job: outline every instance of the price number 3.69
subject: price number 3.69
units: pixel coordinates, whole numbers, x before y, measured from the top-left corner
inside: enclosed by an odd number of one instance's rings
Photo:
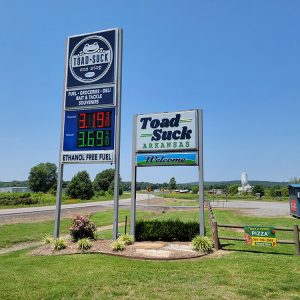
[[[110,146],[111,144],[111,131],[109,130],[99,130],[97,131],[79,131],[77,135],[77,146],[78,148],[87,147],[103,147]]]

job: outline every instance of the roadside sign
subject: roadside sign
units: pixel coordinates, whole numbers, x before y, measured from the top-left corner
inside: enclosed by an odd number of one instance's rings
[[[204,208],[203,159],[203,113],[201,109],[196,110],[191,110],[157,113],[134,115],[133,120],[132,174],[131,187],[131,224],[130,229],[133,236],[135,235],[136,207],[136,191],[137,167],[178,166],[198,166],[199,204],[199,235],[205,235]]]
[[[274,227],[251,226],[245,226],[244,229],[245,243],[248,245],[255,245],[272,246],[276,246],[276,233]]]
[[[109,106],[114,106],[116,101],[116,90],[114,85],[111,86],[88,88],[75,89],[69,90],[65,92],[65,109],[72,108],[77,108],[81,109],[86,107]]]
[[[89,85],[106,84],[116,82],[116,65],[117,67],[116,43],[118,31],[117,29],[101,31],[87,34],[68,37],[68,52],[67,75],[67,88]]]
[[[83,110],[65,111],[64,126],[63,152],[66,151],[76,151],[113,150],[114,148],[115,115],[115,108],[105,108],[107,109]]]
[[[119,184],[120,154],[121,88],[122,46],[122,29],[117,28],[67,37],[67,43],[65,67],[65,75],[63,99],[62,125],[60,151],[60,158],[58,174],[57,194],[54,235],[56,239],[59,235],[62,191],[63,169],[64,164],[103,163],[115,163],[114,198],[114,213],[113,238],[116,239],[118,235]]]
[[[155,166],[194,166],[198,164],[198,156],[196,152],[192,152],[188,153],[157,153],[141,154],[137,154],[136,157],[136,164],[138,167]]]
[[[161,151],[161,152],[182,151],[194,151],[198,149],[197,115],[195,110],[183,111],[154,114],[143,114],[137,116],[136,133],[137,137],[136,152],[145,152],[149,153]]]

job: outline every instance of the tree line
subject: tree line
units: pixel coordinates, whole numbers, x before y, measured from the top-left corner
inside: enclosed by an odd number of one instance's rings
[[[81,171],[74,175],[71,181],[64,181],[63,186],[67,195],[73,198],[89,199],[95,195],[113,194],[114,186],[114,169],[106,169],[96,175],[95,179],[92,181],[87,171]],[[41,163],[31,168],[28,179],[28,181],[16,181],[10,182],[10,186],[28,186],[33,192],[56,193],[57,183],[57,166],[53,163],[46,162],[48,163]],[[159,183],[144,182],[144,181],[136,183],[136,190],[165,190],[186,189],[190,190],[194,193],[198,193],[198,187],[195,183],[177,184],[175,177],[172,177],[169,182]],[[270,186],[255,184],[252,190],[252,194],[254,195],[258,193],[262,196],[269,196],[273,198],[278,197],[288,197],[288,190],[287,185],[273,185],[273,182]],[[217,184],[204,184],[204,190],[208,191],[216,189],[222,189],[224,194],[234,195],[238,195],[238,184],[227,184],[223,183]],[[120,185],[120,194],[122,194],[123,190],[130,191],[131,187],[131,181],[122,181],[119,177]],[[300,183],[300,178],[296,177],[290,179],[289,183]],[[9,182],[0,182],[0,186],[9,186]]]
[[[103,196],[107,194],[114,194],[114,169],[106,169],[96,175],[94,181],[91,181],[90,177],[87,171],[81,171],[74,175],[70,182],[64,184],[66,194],[71,198],[89,200],[95,195]],[[29,174],[28,183],[28,187],[34,192],[42,192],[44,193],[51,192],[55,194],[57,186],[57,167],[55,164],[47,162],[48,163],[41,163],[31,169]],[[123,194],[123,188],[120,183],[119,194]],[[121,178],[118,179],[121,181]]]

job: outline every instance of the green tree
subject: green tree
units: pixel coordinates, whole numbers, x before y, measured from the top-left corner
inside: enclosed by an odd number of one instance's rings
[[[238,185],[230,185],[228,189],[228,193],[232,195],[236,195],[238,192]]]
[[[168,184],[169,188],[169,189],[173,190],[176,189],[176,182],[175,177],[172,177],[169,182],[169,186]]]
[[[88,173],[86,172],[88,171],[80,171],[74,176],[68,185],[66,190],[66,194],[71,197],[77,199],[91,199],[94,194],[93,186]]]
[[[115,173],[114,169],[110,168],[111,169],[107,169],[97,174],[93,182],[93,186],[95,191],[97,192],[104,191],[108,191],[111,184],[114,180],[114,177]]]
[[[291,178],[289,182],[289,183],[294,184],[299,184],[300,182],[300,178],[294,177],[295,178]]]
[[[110,185],[108,189],[108,193],[111,195],[115,194],[114,193],[114,180],[113,180]],[[123,187],[121,182],[119,180],[119,195],[122,195],[123,193]]]
[[[282,196],[282,191],[280,186],[273,186],[269,191],[269,195],[273,198],[280,197]]]
[[[41,163],[31,168],[28,179],[28,185],[30,189],[34,192],[42,192],[46,193],[47,192],[52,188],[56,186],[57,182],[57,168],[55,164],[47,162],[48,163]]]
[[[199,190],[199,187],[197,186],[192,186],[192,192],[193,194],[197,194]]]
[[[252,195],[257,195],[255,194],[260,193],[261,197],[262,196],[265,194],[264,188],[260,185],[255,185],[252,190]]]
[[[109,169],[107,169],[97,174],[94,180],[93,185],[95,191],[98,192],[103,192],[101,191],[107,192],[112,195],[114,190],[114,182],[115,170],[111,168]],[[122,195],[123,193],[123,187],[121,183],[121,177],[119,177],[119,195]]]

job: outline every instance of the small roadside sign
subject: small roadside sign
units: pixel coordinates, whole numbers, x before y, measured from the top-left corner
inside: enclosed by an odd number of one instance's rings
[[[246,226],[245,228],[244,226],[244,231],[245,243],[248,245],[255,245],[272,246],[272,247],[276,246],[276,233],[274,227],[253,226]]]

